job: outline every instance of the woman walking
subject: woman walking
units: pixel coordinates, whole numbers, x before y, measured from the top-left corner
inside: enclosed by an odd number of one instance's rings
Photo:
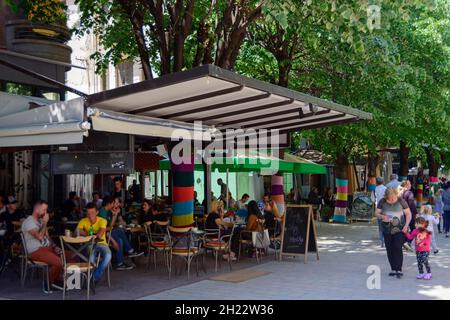
[[[441,217],[443,217],[443,207],[442,196],[443,190],[438,188],[434,196],[434,202],[435,206],[434,210],[436,214],[437,214]],[[443,219],[439,219],[439,222],[437,226],[439,235],[441,232],[441,220]]]
[[[445,237],[447,238],[449,237],[450,221],[450,181],[446,183],[444,192],[442,193],[443,209],[444,213],[443,217],[444,223],[444,229]]]
[[[404,233],[408,231],[408,227],[411,220],[411,212],[405,200],[401,198],[399,198],[397,189],[392,188],[388,188],[385,193],[385,197],[379,201],[375,214],[377,218],[383,221],[383,226],[384,240],[389,263],[391,267],[391,271],[388,276],[395,276],[400,279],[403,275],[402,271],[403,257],[403,253],[402,249],[405,238]]]

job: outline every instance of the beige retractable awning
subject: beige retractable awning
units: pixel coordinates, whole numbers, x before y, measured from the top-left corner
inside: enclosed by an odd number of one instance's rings
[[[173,121],[179,121],[190,123],[197,121],[202,121],[204,125],[213,126],[219,129],[231,128],[279,130],[282,135],[294,131],[303,130],[372,119],[372,114],[362,111],[254,79],[239,75],[233,72],[211,65],[205,65],[190,70],[176,73],[91,95],[86,99],[89,106],[133,115],[145,116]]]
[[[85,136],[90,128],[90,123],[84,120],[84,112],[83,99],[76,99],[66,102],[62,102],[52,103],[52,101],[30,97],[18,96],[0,92],[0,147],[51,145],[82,143]],[[34,103],[34,107],[30,108],[29,102]]]

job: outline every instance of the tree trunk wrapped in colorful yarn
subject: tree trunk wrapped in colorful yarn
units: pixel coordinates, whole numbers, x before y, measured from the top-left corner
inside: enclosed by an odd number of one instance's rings
[[[376,186],[376,177],[369,177],[368,179],[368,183],[367,188],[368,192],[373,192],[375,190]]]
[[[334,222],[340,222],[345,223],[346,221],[346,214],[348,195],[348,180],[346,179],[340,179],[336,178],[337,195],[336,198],[335,209],[333,219]]]
[[[280,215],[283,215],[285,210],[284,194],[283,187],[283,175],[274,175],[272,176],[271,189],[271,198],[276,204],[278,211]]]
[[[192,226],[194,221],[193,217],[194,205],[194,161],[192,156],[191,163],[187,164],[186,163],[176,164],[171,161],[172,181],[173,188],[172,197],[173,204],[172,223],[173,226],[178,227]]]
[[[417,193],[416,195],[417,207],[421,207],[422,206],[423,198],[423,181],[422,179],[418,179],[417,186]]]

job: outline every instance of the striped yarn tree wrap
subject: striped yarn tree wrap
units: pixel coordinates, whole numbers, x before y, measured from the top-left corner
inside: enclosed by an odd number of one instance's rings
[[[172,225],[176,227],[183,227],[192,226],[194,221],[193,213],[194,211],[194,160],[192,156],[190,164],[183,163],[179,164],[174,164],[171,159],[172,183],[173,187],[172,198],[173,205],[172,220]]]
[[[278,209],[278,212],[282,215],[284,214],[285,208],[284,196],[283,185],[283,176],[274,175],[272,176],[271,187],[271,197],[272,199],[275,203]]]
[[[367,188],[368,192],[373,192],[375,190],[376,186],[376,177],[369,177],[368,180],[368,184]]]
[[[346,179],[336,179],[337,194],[336,197],[335,207],[333,219],[334,222],[339,222],[344,223],[348,220],[346,218],[346,214],[348,195],[348,180]]]

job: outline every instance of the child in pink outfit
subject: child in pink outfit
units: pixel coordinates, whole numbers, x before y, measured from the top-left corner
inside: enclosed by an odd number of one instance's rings
[[[430,247],[432,239],[432,235],[427,229],[428,221],[421,217],[417,217],[415,220],[415,224],[416,228],[411,233],[405,232],[406,237],[410,240],[415,239],[415,247],[419,273],[417,276],[417,279],[421,279],[430,280],[432,277],[431,271],[428,259],[429,259]],[[423,268],[424,264],[427,271],[425,275]]]

